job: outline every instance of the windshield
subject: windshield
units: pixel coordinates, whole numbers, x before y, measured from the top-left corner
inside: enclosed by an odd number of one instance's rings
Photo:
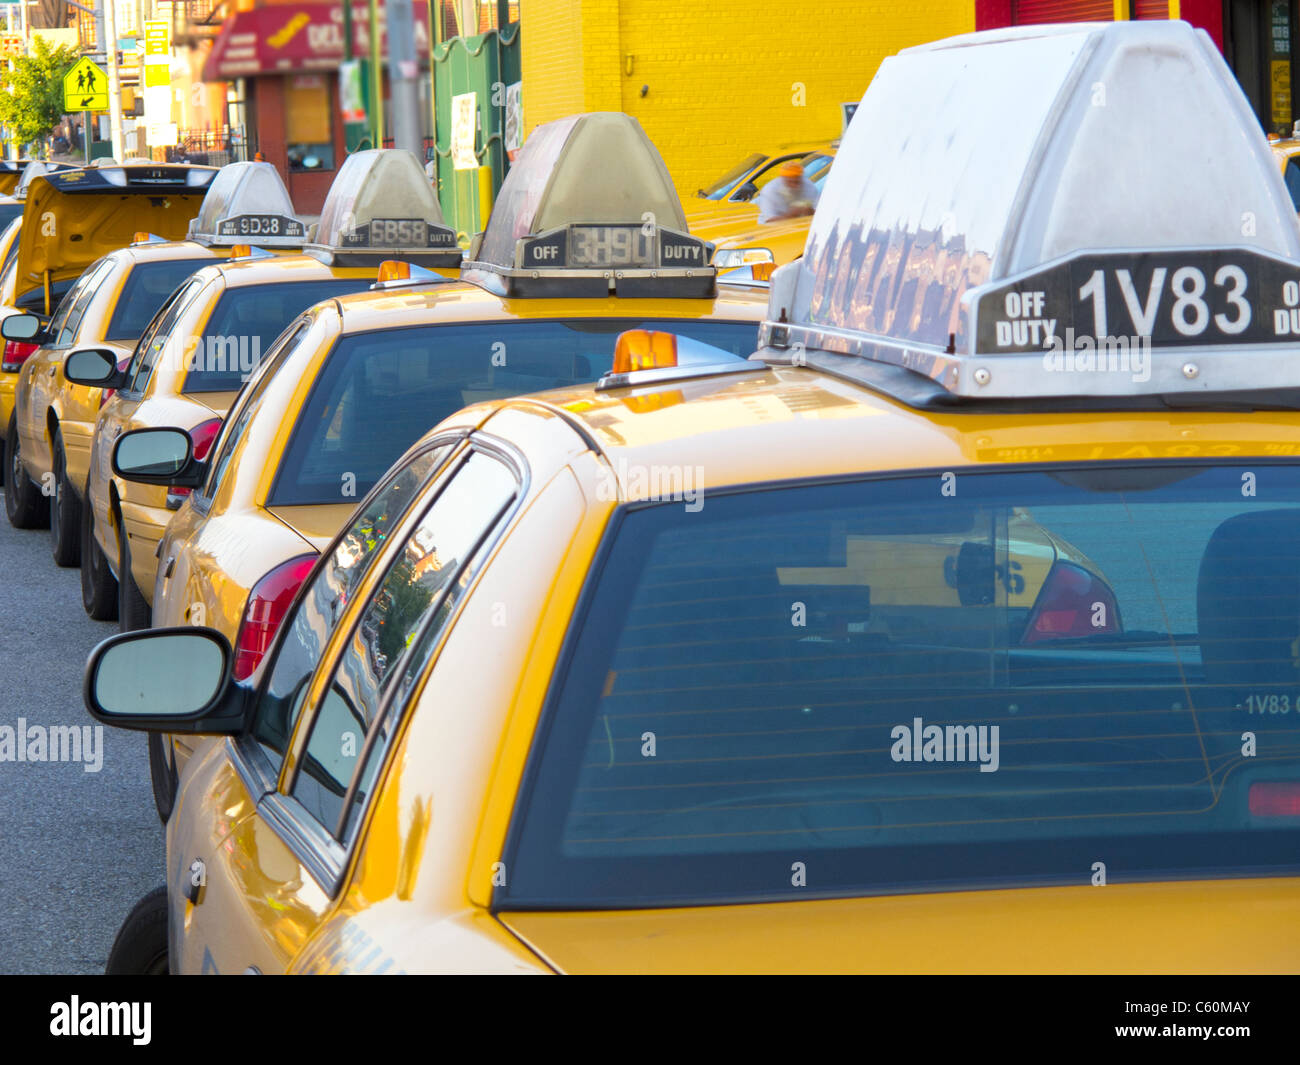
[[[112,340],[138,340],[166,299],[191,272],[211,262],[211,258],[195,259],[163,260],[137,263],[128,276],[114,307],[112,318],[105,339]]]
[[[611,369],[616,336],[627,329],[668,330],[746,357],[756,347],[757,323],[704,320],[647,320],[623,318],[497,322],[415,327],[344,336],[333,349],[294,428],[272,490],[268,505],[343,503],[342,485],[362,496],[410,445],[456,410],[473,403],[593,381]]]
[[[8,225],[14,220],[22,216],[24,205],[18,201],[11,203],[0,203],[0,230]]]
[[[187,394],[238,390],[273,342],[294,318],[313,304],[334,297],[365,290],[373,282],[369,277],[244,286],[226,289],[206,324],[201,345],[195,343],[186,362],[188,366],[182,391]]]
[[[766,156],[760,153],[750,155],[710,185],[697,191],[697,195],[704,198],[717,200],[722,198],[738,184],[750,171],[763,162]]]
[[[933,475],[709,495],[629,508],[614,523],[552,691],[506,855],[511,877],[496,897],[504,908],[641,906],[1095,882],[1100,867],[1110,882],[1281,873],[1300,864],[1300,469],[1261,463],[1247,467],[1138,467]]]

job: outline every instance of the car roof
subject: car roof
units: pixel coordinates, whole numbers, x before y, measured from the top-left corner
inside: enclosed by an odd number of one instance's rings
[[[440,323],[569,318],[640,318],[655,317],[760,320],[767,309],[767,292],[719,283],[716,298],[571,298],[501,297],[470,282],[453,281],[449,283],[352,294],[338,298],[343,312],[342,330],[344,334]]]
[[[1153,458],[1300,455],[1300,417],[1288,412],[1124,411],[1061,411],[1024,413],[917,410],[859,384],[810,367],[769,366],[755,360],[753,372],[664,381],[648,386],[603,390],[592,384],[483,404],[485,414],[512,406],[541,404],[559,414],[597,446],[614,469],[692,468],[705,488],[895,472],[1071,461],[1134,461]],[[636,501],[638,484],[648,490],[656,478],[640,478],[628,487],[627,500]]]
[[[155,241],[153,242],[133,244],[108,253],[119,259],[128,259],[135,263],[142,263],[162,261],[178,261],[188,259],[222,259],[225,249],[212,249],[191,241]]]
[[[228,259],[220,255],[213,255],[217,261],[199,272],[205,280],[219,275],[227,288],[313,280],[344,279],[369,276],[373,278],[375,267],[341,267],[327,264],[312,256],[304,254],[289,254],[267,257]]]

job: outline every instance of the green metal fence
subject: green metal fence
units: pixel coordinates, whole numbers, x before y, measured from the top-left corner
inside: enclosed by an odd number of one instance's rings
[[[505,145],[507,87],[521,80],[520,25],[517,21],[500,31],[492,30],[474,37],[455,37],[438,45],[433,53],[438,193],[445,219],[466,239],[483,228],[487,216],[480,201],[477,171],[454,169],[452,157],[452,97],[472,92],[476,95],[477,127],[474,149],[479,166],[491,166],[494,198],[508,167]]]

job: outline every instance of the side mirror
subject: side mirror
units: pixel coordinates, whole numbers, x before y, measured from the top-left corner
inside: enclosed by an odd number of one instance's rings
[[[136,631],[111,637],[97,645],[88,659],[83,680],[83,700],[92,717],[107,724],[134,730],[200,734],[234,735],[245,730],[251,691],[230,681],[232,650],[227,638],[215,629],[180,627]]]
[[[81,349],[71,352],[64,360],[64,377],[73,384],[103,388],[121,388],[126,382],[126,372],[118,370],[116,357],[112,351],[105,349]]]
[[[19,313],[7,317],[0,321],[0,336],[7,340],[11,340],[29,343],[40,343],[45,339],[43,322],[37,315],[30,313]]]
[[[748,202],[755,196],[758,190],[756,185],[751,181],[746,181],[731,195],[730,199],[737,202]]]
[[[195,488],[202,484],[205,472],[204,464],[193,460],[192,442],[189,434],[182,430],[173,428],[146,428],[123,433],[115,443],[112,455],[113,473],[135,483]]]

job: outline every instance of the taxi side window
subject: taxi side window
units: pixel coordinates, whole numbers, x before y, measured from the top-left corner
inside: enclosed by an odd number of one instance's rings
[[[104,259],[82,275],[57,308],[49,331],[53,339],[48,346],[55,349],[66,348],[72,345],[86,308],[99,286],[113,269],[113,261]]]
[[[316,572],[288,627],[287,634],[263,691],[259,695],[252,733],[277,770],[307,687],[330,635],[371,563],[422,488],[452,450],[452,443],[443,443],[419,453],[389,478],[360,508],[326,562]]]
[[[166,347],[172,330],[177,320],[189,304],[191,298],[202,285],[201,281],[194,279],[181,285],[162,306],[146,330],[135,350],[128,371],[128,386],[121,391],[136,393],[142,392],[146,386],[158,361],[158,354]],[[185,354],[183,346],[180,353]]]
[[[304,320],[297,327],[286,330],[277,349],[273,349],[260,364],[236,401],[216,442],[213,462],[201,493],[203,499],[210,500],[214,498],[239,442],[256,412],[268,384],[310,327],[310,321]]]
[[[386,696],[400,678],[419,674],[485,554],[480,548],[518,493],[517,477],[498,459],[477,451],[457,470],[409,536],[362,613],[337,664],[324,699],[312,725],[301,767],[291,786],[291,794],[325,827],[341,839],[355,822],[369,792],[394,728],[393,714],[379,715]],[[339,824],[353,778],[357,778],[346,824]]]

